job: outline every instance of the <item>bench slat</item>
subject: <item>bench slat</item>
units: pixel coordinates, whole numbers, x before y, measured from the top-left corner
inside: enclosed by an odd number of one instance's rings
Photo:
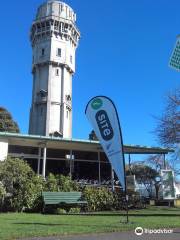
[[[51,205],[66,204],[70,204],[68,205],[75,204],[87,204],[87,201],[81,200],[82,196],[82,193],[80,192],[42,192],[42,195],[44,202],[45,205]]]

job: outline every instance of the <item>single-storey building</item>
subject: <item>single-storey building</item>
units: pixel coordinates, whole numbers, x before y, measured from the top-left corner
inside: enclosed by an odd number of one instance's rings
[[[85,181],[91,183],[92,180],[94,183],[101,184],[108,181],[111,183],[113,175],[113,172],[110,164],[99,142],[97,141],[74,139],[66,139],[58,137],[48,136],[43,136],[19,134],[4,132],[0,132],[0,160],[4,159],[8,156],[17,157],[26,160],[37,174],[40,174],[45,177],[50,173],[69,175],[74,179],[80,181]],[[171,149],[155,147],[151,147],[135,145],[124,145],[124,151],[125,155],[128,154],[130,162],[132,154],[162,154],[165,160],[165,155],[172,151]]]

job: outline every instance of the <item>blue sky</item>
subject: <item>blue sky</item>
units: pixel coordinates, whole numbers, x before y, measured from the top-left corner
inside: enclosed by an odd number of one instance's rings
[[[160,116],[165,106],[165,94],[179,86],[180,74],[168,67],[169,59],[176,40],[176,36],[180,33],[180,2],[177,0],[160,0],[156,1],[140,0],[136,1],[132,0],[65,0],[74,9],[77,14],[77,25],[81,32],[81,39],[77,50],[76,61],[76,73],[73,79],[73,137],[87,139],[90,131],[91,127],[86,118],[84,112],[87,103],[93,96],[100,95],[106,95],[112,99],[117,107],[120,119],[125,144],[133,144],[146,145],[150,146],[159,144],[156,140],[155,136],[152,132],[156,125],[156,121],[153,116]],[[1,31],[0,48],[0,69],[1,73],[0,78],[1,89],[0,100],[0,104],[8,109],[18,123],[22,133],[27,133],[29,121],[29,112],[31,101],[32,82],[31,69],[31,47],[29,39],[29,30],[37,8],[44,1],[38,0],[25,1],[19,0],[1,1],[0,27]]]

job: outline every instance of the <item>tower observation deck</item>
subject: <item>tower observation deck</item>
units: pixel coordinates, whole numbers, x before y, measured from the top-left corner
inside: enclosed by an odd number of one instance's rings
[[[30,111],[29,132],[30,134],[43,135],[47,136],[56,134],[65,138],[72,138],[72,77],[75,72],[75,54],[78,44],[80,36],[80,32],[76,26],[76,15],[70,6],[69,6],[63,2],[55,0],[50,0],[42,4],[39,8],[38,7],[36,18],[32,25],[30,33],[30,37],[32,48],[32,67],[33,81],[32,102]]]

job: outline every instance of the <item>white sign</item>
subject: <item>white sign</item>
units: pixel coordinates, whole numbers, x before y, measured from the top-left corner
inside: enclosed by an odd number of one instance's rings
[[[111,100],[109,98],[101,96],[97,96],[90,100],[88,104],[87,105],[85,113],[88,119],[92,125],[95,132],[102,146],[102,147],[108,158],[123,188],[125,191],[125,184],[126,186],[125,179],[125,166],[123,149],[123,145],[121,131],[118,117],[117,112],[115,106]]]
[[[126,176],[126,182],[128,191],[129,190],[135,191],[136,186],[135,181],[135,175],[128,175],[130,176]]]
[[[175,198],[175,194],[174,179],[174,174],[172,170],[161,170],[162,185],[163,195],[163,199],[167,199],[168,200],[173,199]]]

